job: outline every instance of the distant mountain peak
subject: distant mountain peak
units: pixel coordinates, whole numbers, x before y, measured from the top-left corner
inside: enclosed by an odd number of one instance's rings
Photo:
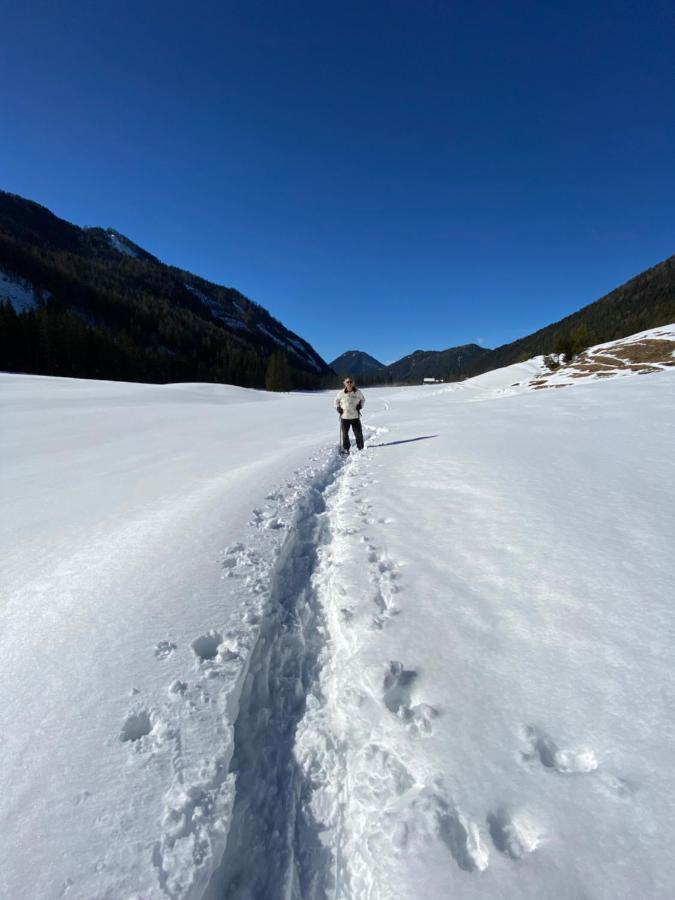
[[[330,363],[331,368],[339,375],[351,375],[356,376],[374,373],[384,368],[384,365],[366,352],[358,350],[349,350],[342,354]]]
[[[488,353],[487,349],[475,344],[465,344],[441,351],[427,350],[418,350],[389,365],[385,369],[385,374],[394,381],[412,381],[427,377],[431,377],[448,379],[462,375],[468,366],[474,363]]]

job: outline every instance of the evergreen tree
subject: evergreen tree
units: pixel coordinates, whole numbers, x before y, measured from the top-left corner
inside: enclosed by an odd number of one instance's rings
[[[286,354],[282,351],[276,351],[269,357],[265,380],[265,386],[268,391],[289,391],[292,386],[291,374]]]

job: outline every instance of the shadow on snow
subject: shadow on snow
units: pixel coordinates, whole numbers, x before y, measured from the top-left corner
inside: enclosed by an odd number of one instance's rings
[[[393,441],[384,443],[372,444],[367,445],[372,448],[385,447],[403,444],[435,438],[439,436],[437,433],[433,435],[421,436],[416,438]]]

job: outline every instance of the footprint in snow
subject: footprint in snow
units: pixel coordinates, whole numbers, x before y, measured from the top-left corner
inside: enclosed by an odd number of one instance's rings
[[[215,677],[221,669],[220,664],[213,668],[213,663],[222,664],[239,657],[239,653],[236,648],[237,642],[231,635],[225,639],[220,631],[212,630],[194,639],[190,645],[199,663],[209,670],[209,677]]]
[[[469,819],[458,806],[448,800],[440,784],[423,788],[409,806],[406,812],[406,821],[409,831],[419,834],[425,841],[439,839],[445,844],[459,868],[467,872],[483,871],[488,867],[489,853],[477,824]]]
[[[367,544],[367,558],[371,566],[371,572],[370,579],[374,586],[375,590],[373,601],[378,611],[378,615],[373,618],[373,627],[382,628],[386,619],[396,615],[400,612],[394,601],[394,595],[399,593],[399,587],[394,583],[400,578],[397,565],[391,560],[381,554],[373,544]]]
[[[458,808],[450,805],[439,815],[439,835],[450,851],[458,866],[465,871],[483,871],[488,867],[489,853],[481,838],[480,831],[476,824],[468,820]]]
[[[239,577],[247,571],[254,567],[257,561],[257,555],[255,551],[251,549],[247,550],[244,544],[240,543],[235,543],[226,548],[221,565],[222,569],[225,570],[225,577]],[[261,520],[261,527],[266,527],[266,520]]]
[[[66,878],[63,882],[62,887],[59,894],[60,897],[65,897],[69,894],[71,889],[75,884],[74,880],[70,878]]]
[[[407,725],[409,731],[414,735],[422,737],[431,735],[433,732],[432,722],[439,714],[437,709],[429,704],[421,703],[409,709],[409,713]]]
[[[157,643],[154,652],[155,658],[159,660],[163,660],[169,657],[177,648],[177,644],[174,642],[166,640],[162,640]]]
[[[353,759],[353,777],[352,790],[354,798],[361,806],[378,811],[393,797],[401,797],[415,785],[413,776],[400,759],[383,747],[376,744],[368,744]]]
[[[223,639],[222,633],[212,630],[199,636],[192,641],[191,648],[200,662],[207,662],[215,659],[218,653],[219,647]]]
[[[277,506],[263,508],[254,508],[252,511],[252,518],[249,524],[257,528],[270,529],[280,529],[286,527],[284,522],[278,516],[279,511]]]
[[[240,542],[235,542],[227,547],[224,551],[226,555],[237,554],[242,553],[245,549],[245,545]]]
[[[392,661],[384,678],[383,687],[383,701],[386,707],[403,722],[410,733],[415,736],[430,736],[433,732],[432,722],[438,715],[438,711],[431,705],[423,703],[412,706],[412,688],[418,674],[416,670],[405,670],[400,662]]]
[[[597,776],[597,782],[605,793],[614,798],[624,800],[634,794],[637,789],[636,785],[625,779],[607,772],[600,772]]]
[[[235,568],[240,563],[245,551],[244,545],[240,543],[236,543],[229,546],[225,549],[223,558],[221,562],[221,567],[226,570]]]
[[[268,530],[276,530],[285,528],[285,524],[282,520],[275,516],[271,516],[265,520],[262,527]]]
[[[383,700],[387,708],[397,716],[402,709],[409,708],[411,697],[412,686],[418,674],[415,670],[405,670],[401,662],[391,661],[383,683]]]
[[[371,615],[368,626],[369,629],[379,631],[383,629],[388,620],[397,615],[399,611],[396,607],[386,608],[378,613]],[[375,598],[375,604],[381,609],[378,598]]]
[[[561,749],[549,735],[534,726],[525,726],[523,733],[525,748],[522,752],[523,759],[529,761],[538,759],[543,767],[557,772],[561,774],[587,774],[598,768],[598,762],[594,752],[591,748]]]
[[[120,741],[125,742],[137,742],[150,733],[153,727],[150,714],[146,709],[142,708],[131,712],[126,717],[119,735]]]
[[[524,748],[521,752],[522,759],[529,763],[538,761],[545,769],[565,775],[592,774],[595,784],[601,791],[614,800],[624,801],[635,793],[637,786],[626,779],[607,771],[598,771],[599,763],[593,750],[586,747],[561,749],[548,734],[534,726],[530,725],[522,729]]]
[[[167,689],[170,697],[173,698],[182,697],[188,689],[188,685],[187,682],[176,679],[171,683]]]
[[[405,563],[401,562],[398,564],[386,556],[380,553],[376,546],[369,543],[367,548],[368,552],[367,556],[368,562],[372,564],[376,572],[380,575],[384,576],[390,580],[395,580],[399,578],[398,569]]]
[[[534,851],[541,843],[542,837],[538,828],[523,815],[513,815],[504,809],[500,809],[487,816],[487,825],[494,844],[498,851],[513,859],[519,859],[525,855]]]

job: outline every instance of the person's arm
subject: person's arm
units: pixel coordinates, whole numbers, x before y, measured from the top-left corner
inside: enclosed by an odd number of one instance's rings
[[[335,398],[334,404],[336,409],[341,416],[343,411],[341,404],[341,396],[342,392],[338,392],[338,393]]]
[[[358,399],[358,403],[357,407],[360,411],[365,405],[365,398],[361,391],[357,390]]]

